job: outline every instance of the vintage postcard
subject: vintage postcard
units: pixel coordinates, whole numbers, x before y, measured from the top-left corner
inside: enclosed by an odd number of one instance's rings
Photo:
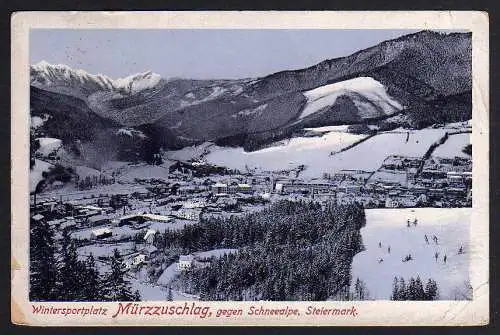
[[[324,12],[20,12],[12,16],[12,321],[17,324],[39,326],[229,325],[325,326],[410,325],[484,325],[489,323],[489,143],[488,14],[480,12],[427,11],[415,12]]]

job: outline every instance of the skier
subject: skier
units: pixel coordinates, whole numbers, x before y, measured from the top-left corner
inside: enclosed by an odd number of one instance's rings
[[[426,244],[429,244],[429,241],[427,236],[425,233],[425,236],[424,236]]]
[[[414,223],[413,221],[414,226],[417,226],[417,220],[415,217]]]
[[[382,244],[381,246],[381,242],[379,242],[379,248],[381,248]]]
[[[407,223],[407,227],[410,227],[410,221],[408,218]]]
[[[408,260],[412,260],[412,257],[410,253],[408,256]]]
[[[445,254],[443,260],[446,265],[447,257]]]
[[[383,258],[380,258],[378,261],[379,264],[383,262]]]
[[[459,251],[458,249],[458,254],[463,254],[463,246],[460,246]]]
[[[437,253],[436,251],[434,256],[437,263],[438,255],[439,257],[438,251]]]
[[[438,244],[438,238],[434,235],[433,234],[433,239],[436,245]]]
[[[391,247],[389,246],[388,246],[388,250],[387,248],[389,255],[391,251]]]

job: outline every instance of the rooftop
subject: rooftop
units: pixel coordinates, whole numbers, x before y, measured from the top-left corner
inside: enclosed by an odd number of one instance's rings
[[[100,229],[96,229],[91,232],[95,235],[102,235],[112,233],[112,230],[109,228],[98,228]]]
[[[192,255],[180,255],[179,260],[180,261],[192,261],[194,260],[194,256]]]

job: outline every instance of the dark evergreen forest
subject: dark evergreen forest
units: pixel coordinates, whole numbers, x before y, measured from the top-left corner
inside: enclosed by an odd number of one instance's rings
[[[226,255],[218,259],[213,258],[209,267],[195,267],[192,271],[184,272],[174,284],[178,289],[195,294],[199,294],[202,300],[325,300],[331,297],[338,299],[348,299],[348,295],[351,277],[350,270],[353,257],[363,248],[359,230],[365,223],[364,210],[360,204],[340,205],[329,204],[325,206],[312,202],[302,202],[280,201],[259,212],[240,217],[202,219],[198,224],[190,225],[179,231],[169,231],[158,237],[155,243],[159,248],[180,248],[184,253],[221,248],[238,248],[238,253]]]

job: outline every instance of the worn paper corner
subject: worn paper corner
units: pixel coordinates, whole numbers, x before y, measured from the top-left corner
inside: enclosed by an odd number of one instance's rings
[[[16,301],[14,297],[11,297],[11,321],[13,324],[20,325],[29,325],[24,314],[19,306]]]

